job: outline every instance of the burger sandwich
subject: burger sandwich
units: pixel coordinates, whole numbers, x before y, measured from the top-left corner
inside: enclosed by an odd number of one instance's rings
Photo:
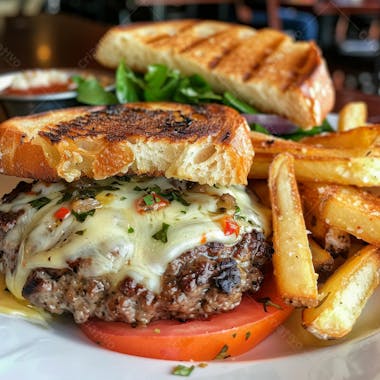
[[[106,325],[126,326],[129,336],[151,331],[146,327],[163,320],[193,321],[211,319],[204,322],[209,330],[214,315],[231,311],[240,304],[244,293],[252,294],[260,289],[264,279],[263,268],[271,259],[272,249],[266,238],[271,234],[269,211],[259,204],[253,194],[244,187],[254,154],[249,136],[249,128],[244,118],[231,108],[213,104],[192,106],[169,103],[131,103],[123,105],[73,108],[11,119],[0,124],[0,167],[3,174],[33,179],[22,183],[2,198],[0,209],[0,262],[8,290],[18,299],[54,314],[70,314],[92,339],[112,349],[127,352],[108,338]],[[242,347],[245,341],[261,340],[265,334],[249,339],[248,330],[236,339],[236,329],[240,322],[237,314],[228,339],[239,341]],[[280,308],[281,316],[272,321],[268,334],[289,314],[289,310]],[[219,342],[203,359],[214,358],[225,345]],[[156,353],[155,357],[190,359],[198,356],[160,355]],[[188,328],[178,321],[170,331]],[[257,302],[252,309],[245,315],[258,313]],[[127,340],[123,347],[132,347],[133,343]],[[100,334],[96,323],[104,323]],[[154,332],[159,338],[161,328],[155,328]]]

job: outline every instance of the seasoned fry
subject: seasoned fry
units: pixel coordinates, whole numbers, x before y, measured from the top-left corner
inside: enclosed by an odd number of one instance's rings
[[[342,337],[350,332],[356,320],[359,316],[365,305],[368,299],[379,284],[380,262],[380,248],[372,246],[367,246],[347,260],[322,286],[320,290],[320,305],[311,309],[305,309],[302,316],[303,324],[306,329],[317,337],[323,339],[334,339]]]
[[[370,148],[334,149],[317,147],[276,138],[255,132],[251,132],[251,140],[255,151],[255,155],[249,176],[251,178],[266,178],[268,175],[269,167],[275,155],[284,152],[289,152],[294,156],[295,162],[295,171],[297,179],[302,182],[307,181],[334,183],[346,185],[354,185],[363,187],[367,186],[380,186],[380,149],[374,149]]]
[[[356,188],[347,186],[329,185],[321,185],[310,183],[302,185],[302,191],[303,197],[307,197],[307,194],[313,193],[313,197],[319,197],[315,207],[315,213],[327,224],[350,234],[371,244],[380,246],[380,198],[372,194]]]
[[[339,148],[346,149],[359,148],[368,149],[371,147],[380,147],[380,128],[379,124],[374,126],[366,126],[342,132],[327,133],[303,138],[300,142],[304,144],[315,145],[326,148],[330,148],[334,149]]]
[[[330,253],[331,253],[333,257],[344,256],[342,257],[347,257],[351,247],[351,241],[350,234],[346,232],[335,227],[330,226],[327,230],[325,237],[325,249]]]
[[[365,125],[367,118],[368,111],[367,110],[367,105],[363,102],[350,102],[343,107],[339,113],[338,124],[338,131],[345,131],[360,127]]]
[[[322,248],[310,237],[309,238],[309,244],[311,251],[312,255],[312,259],[315,271],[317,272],[324,271],[328,272],[331,271],[334,263],[334,260],[330,253]]]
[[[317,276],[314,270],[311,253],[307,237],[307,233],[302,213],[301,203],[294,174],[293,162],[293,158],[290,154],[284,153],[279,155],[274,159],[269,171],[269,183],[270,195],[272,206],[273,228],[273,241],[275,252],[273,258],[274,270],[278,287],[280,294],[285,301],[296,306],[305,306],[310,307],[314,306],[318,303]]]

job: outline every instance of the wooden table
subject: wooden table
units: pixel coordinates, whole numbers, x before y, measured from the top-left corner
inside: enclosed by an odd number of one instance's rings
[[[33,17],[21,17],[9,18],[6,22],[3,32],[0,36],[0,71],[9,71],[21,68],[46,67],[100,68],[93,57],[94,49],[100,37],[105,33],[109,26],[100,24],[79,18],[65,15],[41,15]],[[355,91],[344,91],[337,91],[335,113],[346,103],[355,100],[364,100],[368,105],[370,119],[380,123],[380,97],[368,95]]]

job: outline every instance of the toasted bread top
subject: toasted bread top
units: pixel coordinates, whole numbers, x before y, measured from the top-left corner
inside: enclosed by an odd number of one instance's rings
[[[122,59],[136,71],[145,71],[149,64],[160,63],[180,70],[184,75],[200,74],[211,84],[215,91],[230,91],[243,100],[253,105],[263,112],[281,114],[302,127],[308,127],[320,124],[332,108],[334,101],[334,92],[331,80],[319,48],[312,42],[296,42],[285,34],[271,29],[256,30],[246,26],[216,21],[198,20],[176,20],[171,21],[112,27],[100,41],[95,56],[100,63],[114,69]]]
[[[231,108],[214,104],[192,106],[172,103],[130,103],[125,105],[90,107],[80,107],[9,119],[0,125],[0,169],[6,174],[48,180],[57,180],[61,178],[70,181],[86,176],[91,178],[100,179],[119,174],[131,173],[135,174],[160,175],[210,184],[221,184],[225,185],[245,183],[253,156],[253,151],[249,136],[249,129],[244,118]]]

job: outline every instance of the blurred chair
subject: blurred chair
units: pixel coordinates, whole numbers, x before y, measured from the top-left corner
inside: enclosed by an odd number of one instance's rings
[[[280,1],[270,0],[264,2],[247,0],[243,3],[237,3],[236,8],[236,14],[238,21],[247,24],[252,25],[257,28],[268,26],[283,30],[298,40],[308,40],[312,39],[316,40],[318,37],[318,22],[316,18],[313,14],[295,9],[290,7],[283,7],[279,5]]]

